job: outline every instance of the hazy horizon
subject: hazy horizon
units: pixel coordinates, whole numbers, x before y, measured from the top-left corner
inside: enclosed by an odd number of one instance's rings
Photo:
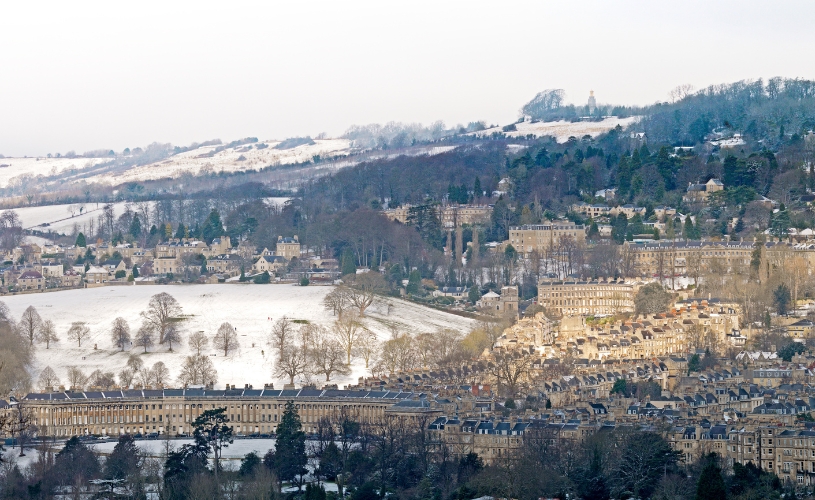
[[[519,107],[544,88],[564,88],[569,103],[584,103],[592,89],[601,103],[638,105],[667,100],[670,89],[685,83],[698,89],[713,84],[776,76],[815,78],[815,61],[802,55],[802,49],[815,45],[815,34],[809,29],[815,5],[805,2],[770,3],[684,2],[674,4],[575,2],[562,5],[519,2],[506,4],[414,2],[384,6],[378,3],[234,4],[196,3],[189,6],[143,2],[134,7],[117,4],[2,5],[0,12],[7,21],[0,39],[9,49],[0,54],[0,117],[0,153],[9,156],[43,156],[50,153],[143,146],[155,141],[180,145],[217,138],[225,141],[253,135],[263,140],[322,133],[335,137],[352,125],[394,121],[425,123],[442,120],[449,126],[476,120],[505,124],[517,118]]]

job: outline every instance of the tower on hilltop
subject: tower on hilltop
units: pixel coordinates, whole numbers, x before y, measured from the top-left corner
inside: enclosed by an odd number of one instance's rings
[[[595,111],[596,107],[596,101],[595,99],[593,90],[590,90],[590,95],[588,99],[588,107],[589,115],[593,115]]]

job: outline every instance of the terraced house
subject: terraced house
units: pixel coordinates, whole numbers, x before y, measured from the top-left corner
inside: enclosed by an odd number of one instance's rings
[[[197,389],[129,390],[36,393],[27,394],[22,403],[32,411],[39,435],[58,438],[87,435],[109,436],[156,433],[174,436],[191,434],[193,421],[205,410],[224,408],[229,419],[229,425],[236,434],[269,434],[275,432],[287,402],[292,401],[298,410],[305,433],[315,433],[320,418],[335,418],[342,413],[359,422],[374,423],[393,418],[408,421],[427,419],[441,413],[445,405],[418,393],[386,391],[355,391],[307,388],[286,390],[241,388],[223,390]]]

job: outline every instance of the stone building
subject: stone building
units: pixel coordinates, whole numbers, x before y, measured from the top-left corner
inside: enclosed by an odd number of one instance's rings
[[[509,240],[504,244],[510,244],[521,254],[525,255],[535,251],[542,253],[548,249],[554,248],[562,238],[570,238],[576,242],[585,242],[585,226],[575,224],[570,221],[557,221],[541,224],[514,226],[510,227]]]
[[[300,258],[301,252],[301,246],[297,235],[294,235],[293,238],[285,238],[279,235],[276,246],[276,255],[285,258],[286,260],[290,260],[294,258]]]
[[[538,304],[545,308],[550,315],[557,316],[580,315],[610,315],[634,311],[634,297],[636,290],[634,284],[619,280],[566,281],[560,280],[544,279],[539,282],[538,289]]]

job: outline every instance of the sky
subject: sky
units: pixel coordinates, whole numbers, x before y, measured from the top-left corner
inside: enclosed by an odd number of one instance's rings
[[[645,104],[667,100],[670,89],[688,83],[698,89],[713,84],[777,76],[815,79],[815,59],[808,53],[815,44],[815,2],[719,1],[639,2],[539,1],[279,2],[140,1],[136,2],[2,2],[0,14],[0,155],[19,156],[144,146],[154,141],[182,145],[217,138],[227,141],[250,136],[265,140],[324,133],[337,137],[353,124],[444,121],[448,126],[479,120],[504,125],[517,118],[520,107],[542,89],[564,88],[568,102],[583,103],[592,89],[600,103]]]

